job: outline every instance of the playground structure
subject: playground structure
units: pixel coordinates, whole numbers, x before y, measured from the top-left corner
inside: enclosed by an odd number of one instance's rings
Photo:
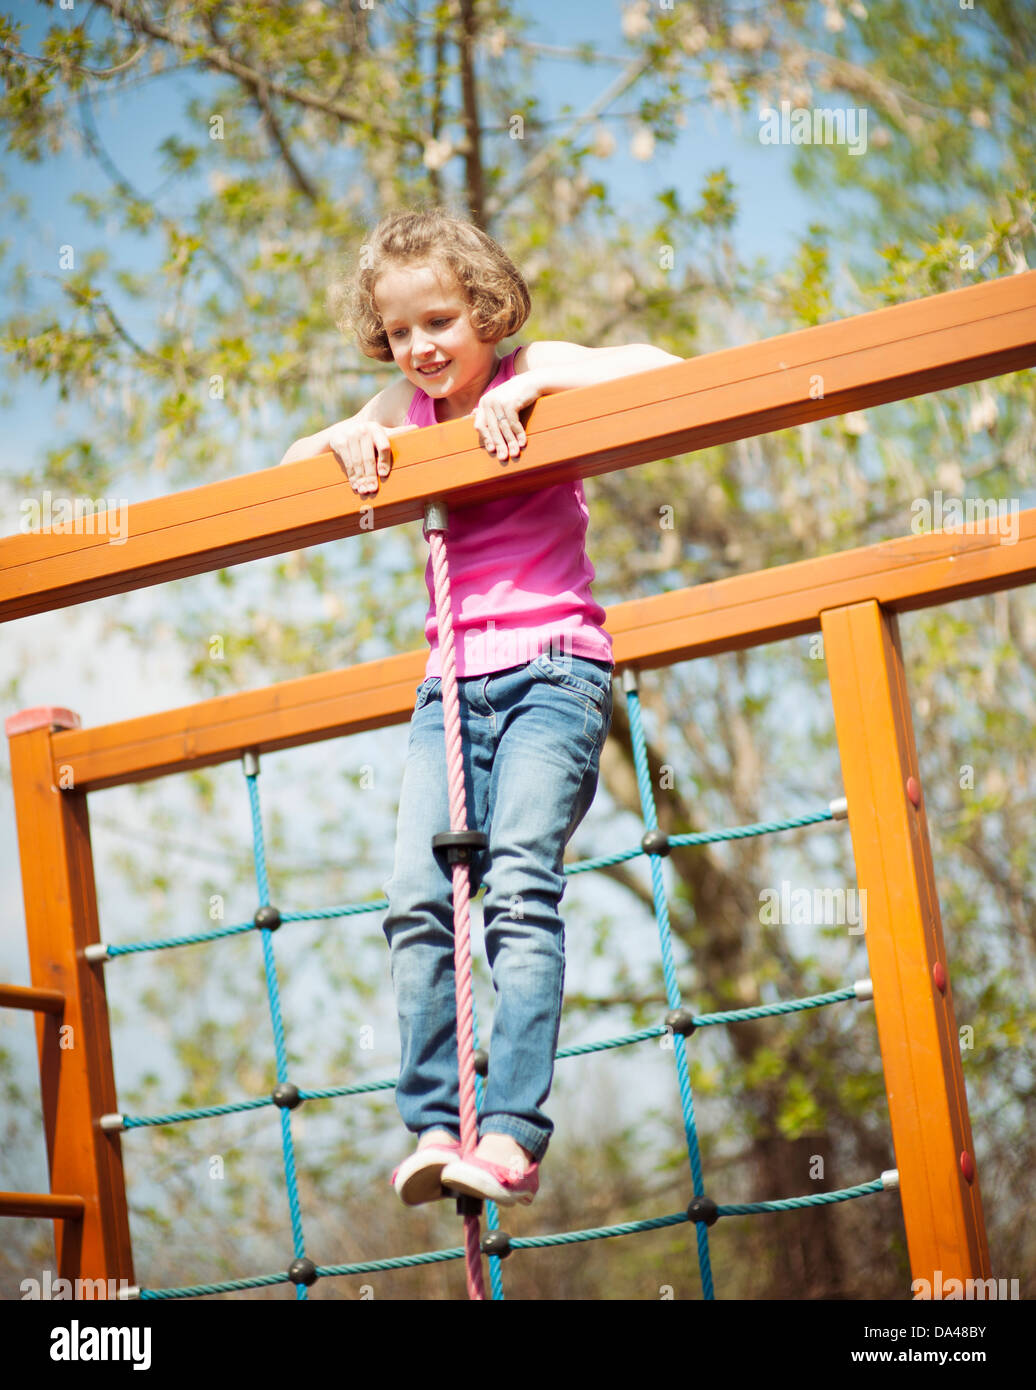
[[[19,536],[0,541],[0,617],[15,618],[420,518],[431,499],[460,506],[695,450],[1036,365],[1036,271],[696,358],[601,386],[546,396],[533,407],[523,454],[503,467],[478,447],[468,421],[453,422],[396,438],[392,473],[373,502],[355,496],[330,453],[132,506],[125,544],[109,545],[105,532]],[[1036,508],[1020,513],[1015,544],[1006,545],[993,525],[919,535],[616,605],[607,612],[618,675],[822,631],[859,889],[867,892],[867,948],[903,1214],[914,1279],[989,1278],[990,1270],[954,1009],[896,615],[1036,581]],[[0,1004],[35,1011],[51,1193],[0,1195],[0,1215],[53,1217],[59,1276],[134,1281],[113,1069],[88,820],[88,792],[243,758],[251,785],[262,753],[409,720],[427,654],[422,650],[97,728],[81,729],[75,713],[54,706],[24,711],[7,719],[29,946],[31,987],[0,986]],[[60,1026],[72,1025],[78,1046],[61,1049]]]

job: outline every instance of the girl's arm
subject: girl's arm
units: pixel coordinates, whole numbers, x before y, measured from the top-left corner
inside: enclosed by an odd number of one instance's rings
[[[684,360],[649,344],[637,344],[613,348],[591,349],[577,344],[559,341],[533,342],[516,354],[514,378],[483,395],[473,414],[475,427],[485,448],[502,459],[518,456],[527,438],[518,413],[544,394],[587,386],[677,363]]]
[[[544,341],[531,343],[524,353],[524,363],[520,352],[515,363],[516,374],[529,373],[535,377],[539,395],[586,386],[676,363],[685,360],[649,344],[636,344],[611,348],[591,349],[572,343],[557,341]]]
[[[278,466],[314,456],[329,450],[331,436],[343,426],[362,421],[375,423],[390,428],[404,425],[416,387],[402,377],[376,395],[354,416],[338,422],[315,434],[293,442],[285,453]]]

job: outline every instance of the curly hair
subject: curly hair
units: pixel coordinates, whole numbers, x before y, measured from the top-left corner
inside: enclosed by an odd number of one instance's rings
[[[374,297],[377,280],[389,269],[422,265],[442,269],[455,279],[470,305],[474,330],[482,342],[498,342],[517,332],[527,320],[532,304],[525,279],[499,245],[478,227],[441,206],[432,204],[383,216],[346,270],[330,285],[327,295],[329,308],[340,331],[354,331],[364,355],[387,363],[394,359]]]

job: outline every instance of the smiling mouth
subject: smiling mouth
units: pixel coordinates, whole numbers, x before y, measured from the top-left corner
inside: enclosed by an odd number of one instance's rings
[[[449,365],[449,360],[427,366],[418,366],[417,370],[421,375],[428,376],[435,375]]]

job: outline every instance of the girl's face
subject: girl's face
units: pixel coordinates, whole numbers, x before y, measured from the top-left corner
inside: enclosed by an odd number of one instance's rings
[[[380,275],[374,287],[374,297],[397,366],[408,379],[434,399],[450,402],[448,409],[437,409],[438,419],[458,418],[474,410],[498,363],[494,344],[480,341],[472,325],[469,305],[462,289],[447,269],[421,265],[391,268]]]

